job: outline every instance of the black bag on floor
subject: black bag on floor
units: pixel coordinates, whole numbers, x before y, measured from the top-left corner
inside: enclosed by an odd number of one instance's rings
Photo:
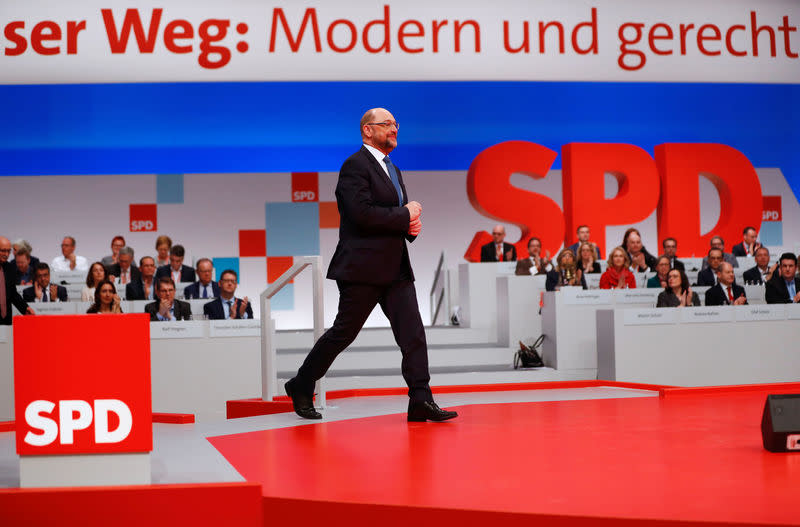
[[[526,346],[523,342],[519,342],[520,346],[520,350],[515,353],[514,358],[514,369],[543,367],[544,364],[538,351],[541,347],[545,335],[541,335],[533,344],[532,346]]]

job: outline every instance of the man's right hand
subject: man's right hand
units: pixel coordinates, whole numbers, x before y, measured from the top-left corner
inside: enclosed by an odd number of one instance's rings
[[[159,309],[159,313],[162,317],[167,318],[171,317],[170,316],[170,303],[166,300],[161,300],[160,302]]]
[[[422,226],[420,218],[411,221],[409,227],[408,233],[412,236],[417,236],[421,231],[421,226]]]
[[[413,221],[419,218],[422,209],[421,204],[415,201],[412,201],[404,206],[409,209],[410,215],[410,219],[413,223]]]

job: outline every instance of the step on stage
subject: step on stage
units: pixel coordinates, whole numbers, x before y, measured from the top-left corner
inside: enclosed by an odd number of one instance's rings
[[[201,434],[247,482],[261,484],[263,525],[515,525],[685,526],[690,525],[800,525],[800,453],[771,454],[761,447],[760,420],[767,393],[799,393],[800,384],[788,384],[711,388],[663,388],[598,382],[568,384],[508,387],[503,391],[477,391],[482,387],[465,387],[463,393],[438,393],[439,405],[458,410],[459,418],[443,423],[407,423],[402,395],[362,397],[332,400],[324,421],[309,422],[288,414],[233,420],[203,430],[182,424],[186,433]],[[202,459],[166,461],[166,472],[176,479],[187,462],[202,468]],[[192,447],[181,455],[173,432],[170,456],[190,456]]]

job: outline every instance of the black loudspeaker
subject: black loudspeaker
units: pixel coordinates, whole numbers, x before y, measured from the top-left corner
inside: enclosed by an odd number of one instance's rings
[[[763,412],[761,426],[763,445],[765,449],[771,452],[784,452],[791,451],[800,452],[800,394],[772,394],[767,396]]]

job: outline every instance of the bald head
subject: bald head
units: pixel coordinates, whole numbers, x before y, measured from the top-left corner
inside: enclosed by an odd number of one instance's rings
[[[373,147],[388,155],[397,145],[397,137],[398,125],[393,115],[387,110],[383,108],[374,108],[367,111],[362,117],[360,123],[362,140],[365,144]]]
[[[11,243],[9,239],[0,235],[0,263],[4,263],[8,261],[11,251]]]
[[[492,231],[492,235],[494,243],[498,244],[503,242],[505,237],[505,230],[503,225],[495,225]]]

